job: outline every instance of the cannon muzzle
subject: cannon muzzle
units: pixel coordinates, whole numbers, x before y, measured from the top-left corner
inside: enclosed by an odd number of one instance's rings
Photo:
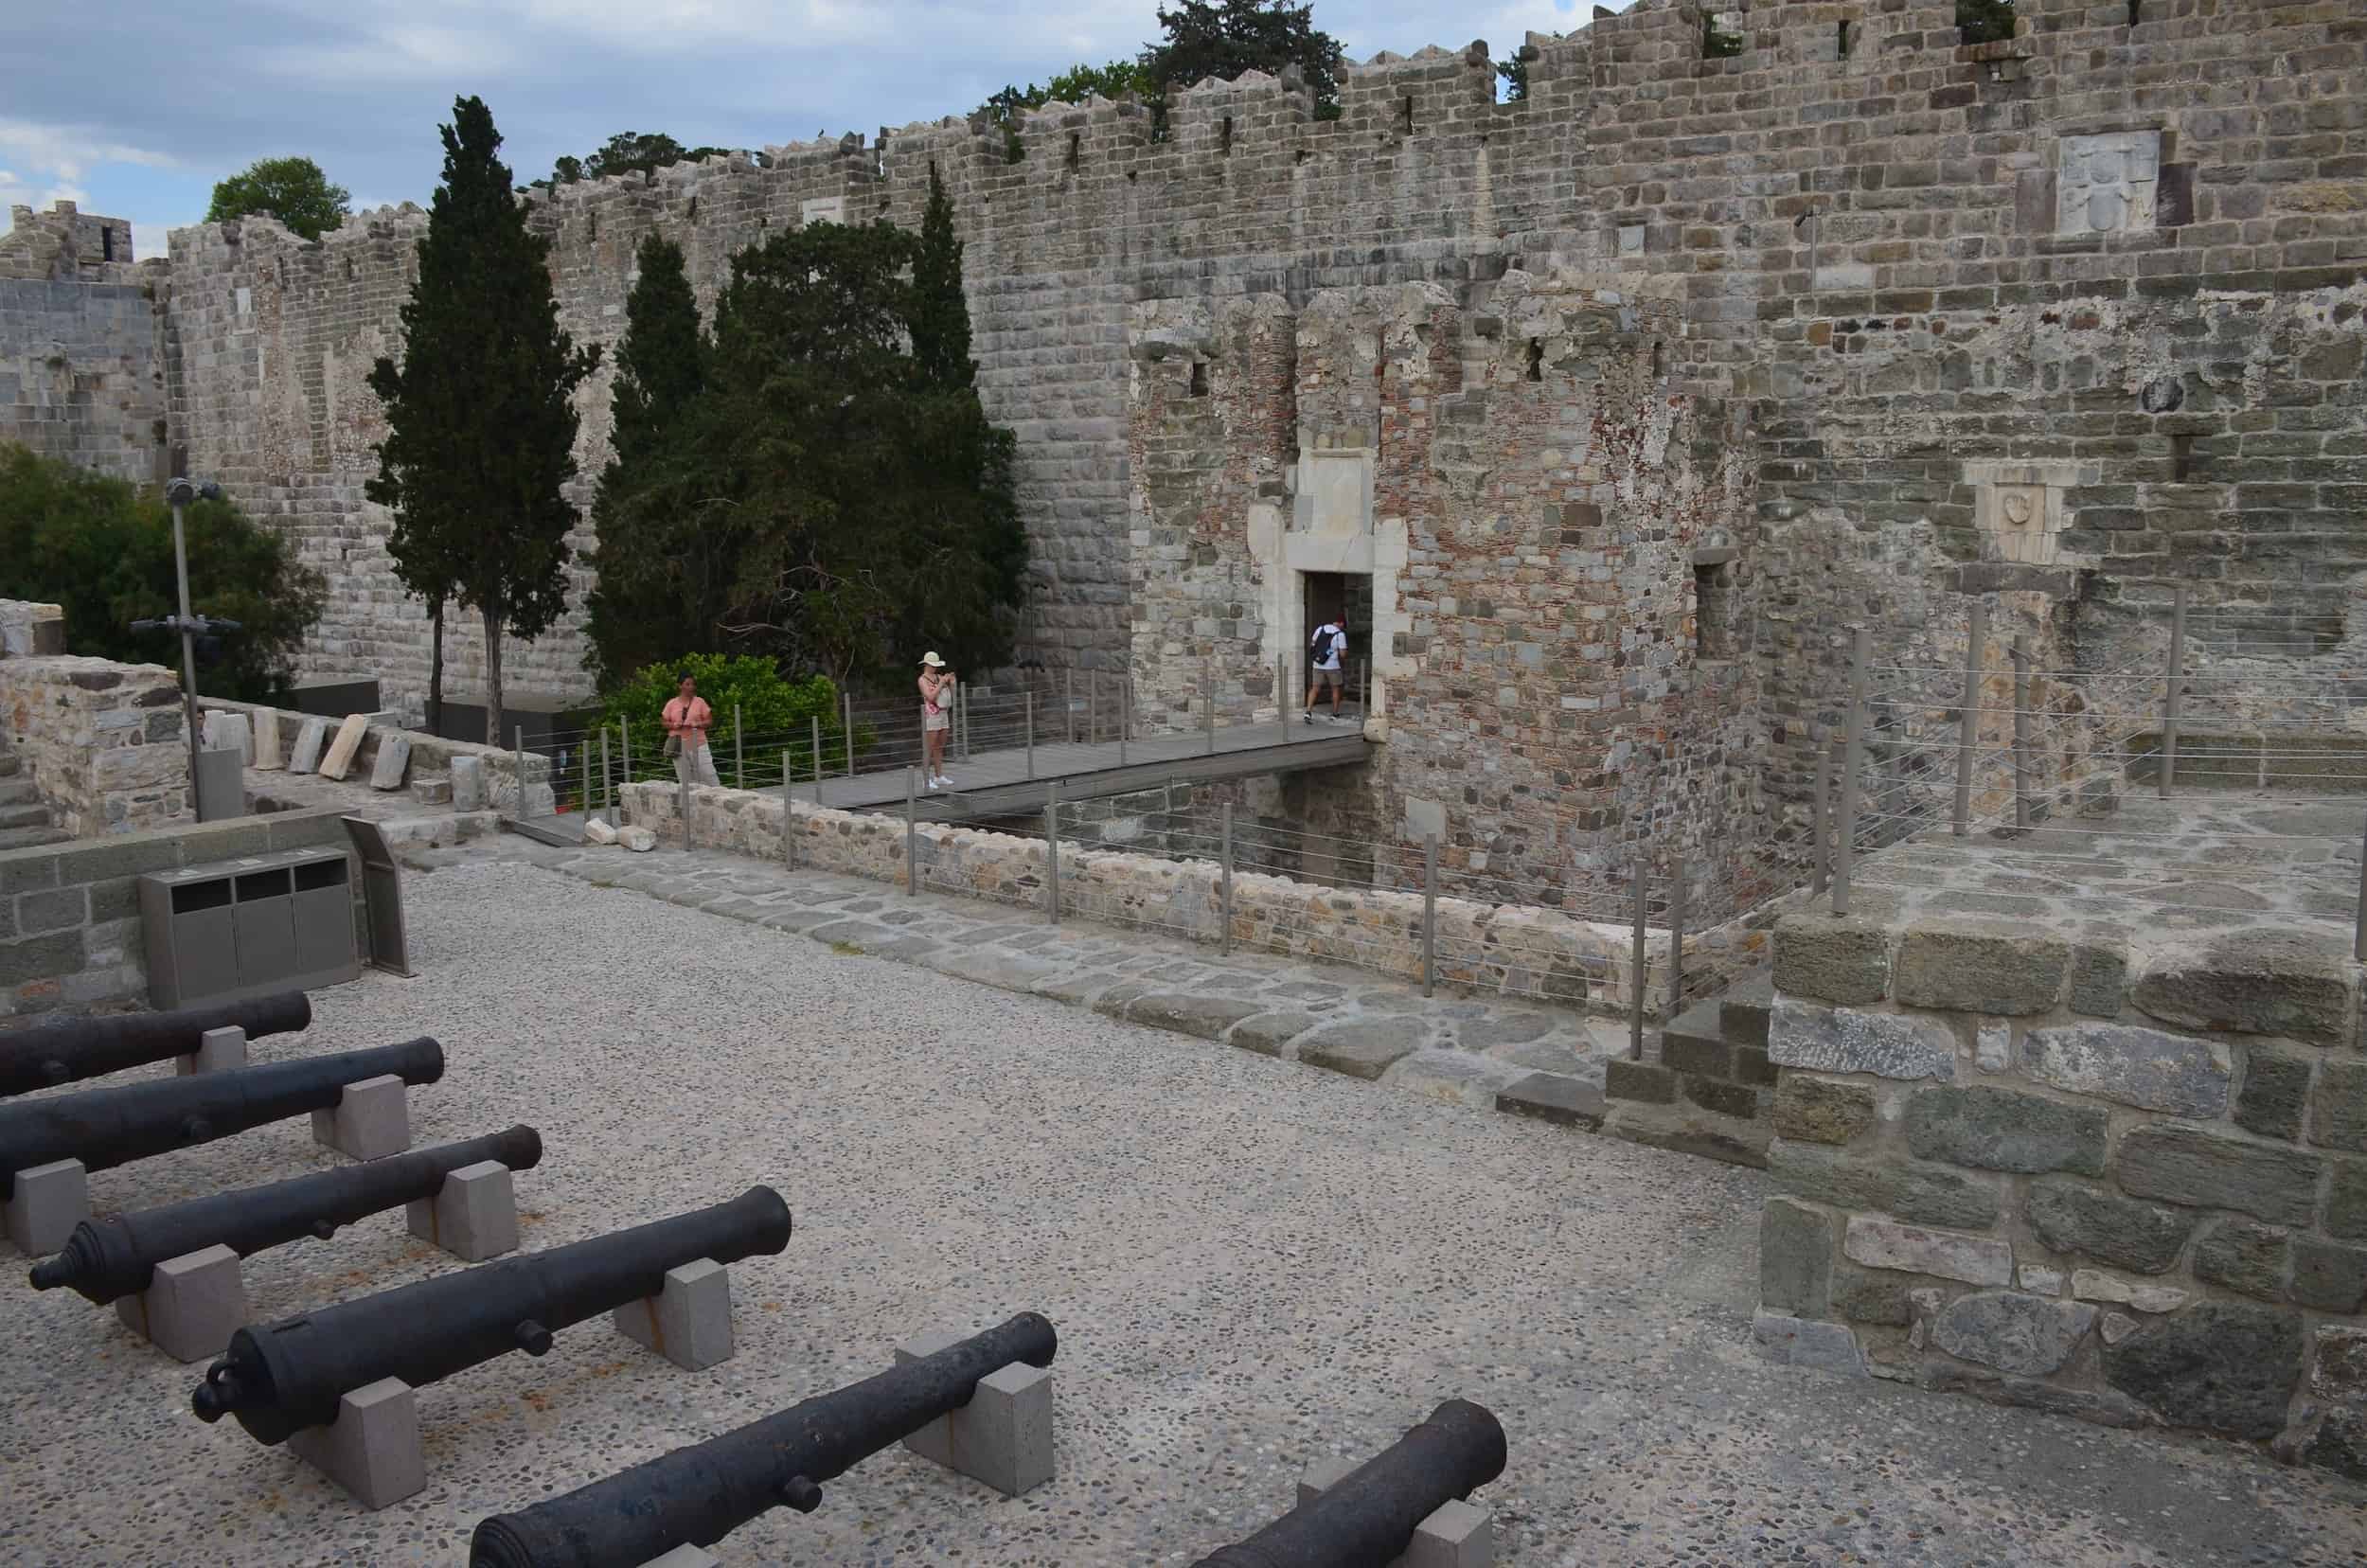
[[[391,1074],[413,1085],[435,1082],[442,1076],[445,1056],[437,1041],[424,1036],[404,1043],[0,1104],[0,1199],[12,1193],[15,1172],[57,1160],[77,1159],[93,1171],[218,1138],[314,1110],[334,1108],[347,1084]]]
[[[774,1506],[810,1512],[821,1503],[821,1487],[870,1455],[970,1401],[980,1379],[1016,1362],[1047,1367],[1058,1350],[1054,1327],[1039,1313],[1023,1312],[979,1335],[699,1444],[691,1445],[525,1509],[484,1519],[471,1537],[471,1568],[633,1568],[686,1543],[707,1545]]]
[[[1327,1490],[1292,1509],[1245,1541],[1202,1558],[1193,1568],[1359,1568],[1393,1561],[1405,1553],[1419,1523],[1439,1506],[1498,1478],[1506,1461],[1505,1434],[1494,1415],[1475,1403],[1450,1399],[1386,1451],[1364,1463]]]
[[[230,1026],[242,1028],[249,1039],[305,1030],[311,1022],[311,1007],[306,993],[296,992],[171,1011],[72,1019],[0,1039],[0,1098],[196,1052],[206,1030]]]
[[[535,1129],[521,1124],[500,1133],[137,1212],[81,1221],[58,1255],[33,1266],[29,1280],[37,1290],[70,1287],[99,1306],[148,1289],[156,1264],[215,1244],[226,1245],[242,1257],[310,1235],[326,1240],[338,1227],[410,1201],[434,1198],[450,1172],[490,1160],[515,1170],[532,1168],[542,1157],[542,1140]]]
[[[193,1397],[195,1413],[209,1422],[232,1414],[257,1441],[276,1445],[299,1430],[334,1421],[343,1394],[390,1376],[418,1388],[512,1350],[543,1354],[556,1332],[661,1291],[667,1271],[704,1257],[722,1264],[784,1251],[792,1235],[792,1215],[776,1191],[758,1185],[728,1203],[555,1249],[504,1259],[261,1326],[240,1327]]]

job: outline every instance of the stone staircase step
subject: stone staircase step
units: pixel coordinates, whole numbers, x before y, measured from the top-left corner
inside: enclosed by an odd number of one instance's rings
[[[1723,1078],[1730,1074],[1733,1047],[1722,1032],[1719,1004],[1716,998],[1695,1003],[1661,1031],[1662,1063],[1675,1070]]]
[[[28,804],[0,805],[0,829],[25,829],[49,826],[50,818],[47,807],[37,800]]]
[[[1765,1048],[1768,1043],[1770,1020],[1774,994],[1771,974],[1760,973],[1725,992],[1719,999],[1721,1033],[1731,1043]]]
[[[69,841],[72,836],[62,829],[47,826],[0,829],[0,851],[42,846]]]
[[[0,807],[15,806],[39,802],[38,789],[29,778],[15,777],[0,783]]]
[[[11,752],[0,749],[0,777],[13,776],[20,773],[22,766],[21,760]]]

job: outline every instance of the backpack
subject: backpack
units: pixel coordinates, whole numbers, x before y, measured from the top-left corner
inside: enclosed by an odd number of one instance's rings
[[[1310,638],[1308,650],[1311,656],[1319,661],[1328,656],[1334,649],[1334,639],[1344,635],[1335,626],[1326,625],[1318,629]]]

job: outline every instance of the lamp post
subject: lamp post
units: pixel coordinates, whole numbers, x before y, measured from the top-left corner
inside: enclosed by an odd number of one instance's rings
[[[236,621],[197,617],[191,612],[186,544],[185,508],[194,499],[221,500],[222,493],[218,484],[173,477],[167,486],[167,497],[171,508],[179,607],[177,615],[166,619],[134,621],[133,630],[167,630],[178,633],[182,643],[185,716],[189,764],[189,791],[192,814],[204,820],[198,809],[198,779],[200,742],[193,646],[198,635],[240,629]]]

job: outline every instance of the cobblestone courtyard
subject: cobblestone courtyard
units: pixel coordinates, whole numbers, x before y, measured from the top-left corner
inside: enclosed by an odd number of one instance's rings
[[[318,996],[311,1036],[259,1042],[258,1060],[436,1033],[453,1068],[411,1102],[421,1144],[533,1122],[549,1151],[518,1184],[530,1245],[546,1247],[774,1184],[797,1214],[788,1253],[734,1266],[739,1357],[703,1374],[682,1374],[594,1324],[563,1333],[548,1358],[508,1357],[422,1392],[428,1490],[373,1517],[289,1456],[188,1414],[195,1371],[166,1361],[80,1298],[1,1279],[0,1559],[27,1564],[456,1562],[474,1521],[870,1373],[899,1341],[934,1327],[967,1331],[1032,1307],[1059,1325],[1059,1478],[1015,1503],[893,1452],[850,1471],[810,1517],[776,1512],[730,1538],[730,1562],[1183,1565],[1281,1509],[1308,1461],[1374,1451],[1449,1394],[1495,1409],[1510,1434],[1510,1468],[1481,1498],[1497,1512],[1500,1561],[1527,1568],[1672,1563],[2350,1563],[2367,1551],[2358,1488],[2225,1445],[2155,1438],[1760,1363],[1751,1349],[1757,1175],[1385,1087],[832,945],[828,929],[774,930],[533,865],[510,846],[406,881],[417,981],[373,977]],[[246,1270],[255,1314],[272,1318],[454,1267],[383,1215],[337,1238],[259,1255]],[[93,1177],[100,1208],[150,1203],[329,1165],[296,1122]]]

